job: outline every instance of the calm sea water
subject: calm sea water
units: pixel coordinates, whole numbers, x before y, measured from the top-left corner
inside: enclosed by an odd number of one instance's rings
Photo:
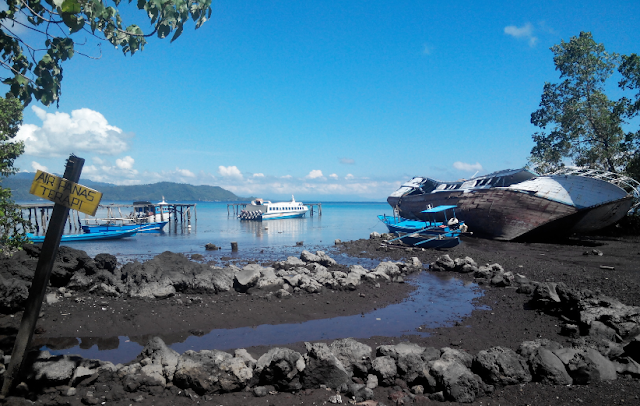
[[[133,237],[119,240],[64,243],[72,247],[86,251],[91,256],[104,252],[125,258],[146,257],[156,255],[165,251],[206,254],[204,246],[209,243],[215,244],[223,249],[217,255],[231,254],[231,242],[237,242],[239,247],[238,255],[271,251],[287,252],[301,240],[306,248],[320,249],[334,245],[335,238],[345,241],[368,237],[372,231],[385,232],[387,228],[375,217],[380,214],[391,214],[392,210],[386,202],[363,203],[335,202],[322,202],[322,215],[315,213],[302,218],[259,221],[239,221],[232,212],[227,210],[227,203],[205,202],[198,202],[190,229],[185,227],[175,227],[173,222],[161,233],[140,233]],[[107,216],[105,211],[98,211],[97,217]],[[111,202],[119,204],[126,204],[129,202]]]

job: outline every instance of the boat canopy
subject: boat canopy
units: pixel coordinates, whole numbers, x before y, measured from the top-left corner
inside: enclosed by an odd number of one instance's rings
[[[439,206],[427,209],[422,211],[422,213],[437,213],[445,211],[450,209],[454,209],[458,206],[454,205],[442,205],[440,206]]]

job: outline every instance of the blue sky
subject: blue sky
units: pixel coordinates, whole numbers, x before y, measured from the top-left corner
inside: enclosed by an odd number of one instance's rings
[[[28,150],[16,163],[27,172],[39,168],[60,173],[70,152],[87,159],[82,178],[119,184],[144,184],[162,181],[217,185],[239,194],[279,199],[295,194],[298,201],[357,200],[382,201],[403,182],[416,175],[451,180],[525,165],[532,146],[530,114],[537,109],[545,81],[558,81],[549,47],[587,30],[611,52],[640,53],[640,1],[559,1],[555,2],[299,1],[214,2],[212,19],[195,31],[191,23],[176,42],[152,39],[142,52],[126,57],[106,43],[99,48],[90,41],[76,49],[99,60],[76,56],[65,64],[62,93],[58,109],[34,103],[26,108],[22,135]],[[126,17],[142,23],[144,16],[126,10]],[[130,5],[122,1],[122,11]]]

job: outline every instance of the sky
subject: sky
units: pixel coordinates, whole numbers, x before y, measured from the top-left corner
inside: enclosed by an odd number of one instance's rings
[[[544,82],[559,82],[550,47],[588,30],[610,53],[640,53],[640,2],[636,1],[392,1],[255,1],[213,2],[213,17],[196,31],[191,21],[177,41],[151,39],[143,51],[128,57],[104,42],[100,47],[82,35],[76,37],[78,55],[65,63],[59,106],[45,107],[35,101],[26,108],[19,138],[25,141],[26,151],[15,163],[23,171],[63,172],[65,160],[71,152],[87,160],[81,178],[122,185],[148,184],[163,181],[224,187],[240,196],[256,196],[277,200],[295,196],[298,201],[383,201],[402,183],[417,175],[447,181],[525,165],[533,145],[530,115],[538,108]],[[120,4],[126,25],[136,22],[148,33],[145,16],[124,2]]]

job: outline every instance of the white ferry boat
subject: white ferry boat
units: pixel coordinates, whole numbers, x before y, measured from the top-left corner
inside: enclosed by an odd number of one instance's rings
[[[293,196],[291,202],[280,202],[274,203],[261,199],[257,199],[253,201],[242,210],[238,216],[239,219],[244,220],[263,220],[289,218],[303,217],[310,209],[301,202],[296,202]]]

